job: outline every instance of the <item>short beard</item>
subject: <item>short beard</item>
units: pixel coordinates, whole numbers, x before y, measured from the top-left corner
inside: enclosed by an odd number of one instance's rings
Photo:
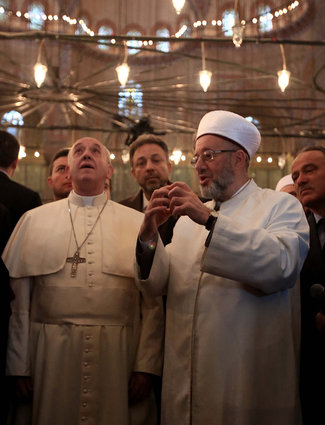
[[[204,198],[209,199],[213,199],[216,201],[222,202],[228,199],[227,192],[230,186],[234,181],[234,177],[233,170],[229,159],[225,165],[225,166],[219,176],[207,187],[200,186],[201,193]]]
[[[155,190],[160,188],[168,184],[167,180],[166,182],[159,179],[159,182],[155,183],[148,183],[150,184],[145,183],[142,187],[145,193],[151,196],[152,194]]]

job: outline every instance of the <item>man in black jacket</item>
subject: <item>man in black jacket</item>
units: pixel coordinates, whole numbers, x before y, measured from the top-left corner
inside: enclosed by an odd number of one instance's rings
[[[41,200],[38,193],[12,180],[12,178],[17,167],[18,162],[19,144],[15,136],[5,131],[0,131],[0,202],[8,208],[10,215],[11,232],[19,219],[26,211],[41,205]]]
[[[310,249],[301,273],[301,307],[302,321],[301,354],[301,395],[303,419],[304,424],[309,425],[319,424],[320,418],[324,416],[324,409],[323,405],[325,396],[324,384],[325,374],[325,303],[321,285],[325,286],[325,160],[325,148],[321,146],[307,147],[298,154],[292,165],[292,175],[296,188],[298,197],[306,211],[310,228]],[[315,284],[319,284],[317,288],[321,290],[318,297],[312,297],[313,289],[310,288]]]
[[[130,159],[132,175],[141,187],[140,191],[135,195],[118,202],[124,205],[130,207],[139,211],[144,212],[154,190],[172,183],[169,181],[171,170],[171,166],[168,155],[168,148],[165,142],[157,136],[152,134],[143,134],[136,139],[131,145],[130,150]],[[159,232],[164,245],[170,243],[173,233],[173,229],[177,220],[172,216],[159,228]]]
[[[0,131],[0,202],[2,205],[0,213],[1,217],[1,252],[4,247],[11,233],[19,219],[26,211],[41,205],[41,200],[38,193],[12,180],[12,178],[18,164],[19,144],[15,136],[5,131]],[[9,278],[8,273],[4,265],[1,260],[0,264],[1,298],[1,331],[0,340],[1,348],[0,352],[1,382],[2,396],[3,405],[0,410],[0,423],[5,423],[12,392],[10,381],[4,377],[4,366],[7,341],[8,322],[10,313],[10,301],[11,295],[9,291]]]

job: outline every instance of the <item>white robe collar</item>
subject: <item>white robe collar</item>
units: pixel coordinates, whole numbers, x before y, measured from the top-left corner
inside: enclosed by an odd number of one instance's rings
[[[78,206],[99,206],[103,204],[107,199],[107,195],[105,191],[101,194],[93,196],[83,196],[79,195],[73,190],[69,193],[69,198],[70,202]]]

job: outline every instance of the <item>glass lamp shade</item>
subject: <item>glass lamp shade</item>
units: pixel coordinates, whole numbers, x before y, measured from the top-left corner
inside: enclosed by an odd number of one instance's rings
[[[290,78],[290,74],[291,74],[288,70],[284,69],[279,71],[278,72],[278,84],[282,92],[284,92],[289,83]]]
[[[201,70],[199,74],[200,83],[204,91],[205,92],[206,92],[210,85],[211,81],[212,72],[211,72],[207,70]]]
[[[234,44],[236,48],[239,48],[241,46],[243,39],[243,35],[244,27],[240,25],[236,26],[235,26],[232,28],[233,32],[233,37],[232,39]]]
[[[37,62],[34,66],[34,77],[37,87],[40,88],[44,81],[46,77],[47,71],[47,66],[39,62]]]
[[[177,14],[181,14],[180,13],[185,3],[185,0],[173,0],[173,5],[175,9]]]
[[[124,87],[128,79],[130,69],[126,62],[116,67],[116,71],[117,73],[118,79],[122,87]]]
[[[180,160],[181,160],[183,155],[181,150],[177,149],[174,149],[171,156],[170,155],[170,160],[172,161],[177,165],[179,164]]]

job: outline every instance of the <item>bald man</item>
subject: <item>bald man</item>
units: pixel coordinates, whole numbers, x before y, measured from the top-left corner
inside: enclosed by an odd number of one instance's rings
[[[109,152],[97,139],[83,138],[74,143],[69,153],[69,174],[74,188],[68,198],[47,204],[25,214],[16,227],[5,249],[3,258],[10,274],[12,288],[15,294],[10,322],[7,373],[17,378],[17,390],[23,398],[33,398],[33,425],[68,425],[80,423],[102,425],[154,424],[156,416],[151,387],[152,375],[160,375],[162,359],[163,313],[161,301],[140,295],[134,283],[134,274],[132,262],[137,234],[143,214],[109,200],[104,190],[105,182],[111,178],[113,170],[109,160]]]

